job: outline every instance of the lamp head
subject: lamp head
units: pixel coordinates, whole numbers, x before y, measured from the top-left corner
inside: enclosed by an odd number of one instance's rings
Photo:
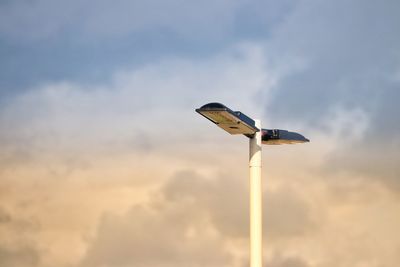
[[[258,129],[255,125],[255,121],[239,111],[233,111],[221,103],[212,102],[202,106],[195,111],[200,114],[224,130],[233,135],[242,134],[250,138],[252,138],[256,132],[263,131],[261,132],[262,138],[262,144],[271,145],[302,143],[309,142],[309,140],[302,135],[298,133],[285,130],[275,129]]]
[[[195,111],[208,119],[224,130],[231,134],[243,134],[249,136],[253,135],[260,130],[255,126],[255,122],[250,118],[244,114],[238,111],[233,111],[222,104],[218,103],[208,103]]]
[[[294,132],[290,132],[286,130],[274,129],[262,129],[262,144],[269,145],[293,144],[298,143],[302,143],[309,142],[309,139],[306,138],[302,135],[298,133]]]

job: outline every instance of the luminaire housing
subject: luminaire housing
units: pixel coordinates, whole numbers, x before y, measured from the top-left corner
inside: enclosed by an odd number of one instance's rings
[[[200,114],[224,130],[233,135],[242,134],[250,138],[252,138],[256,132],[261,130],[262,140],[262,144],[269,145],[291,144],[309,142],[309,140],[299,133],[278,129],[258,129],[255,125],[255,121],[241,112],[232,110],[220,103],[213,102],[202,106],[195,111]]]
[[[262,144],[269,145],[293,144],[300,143],[309,142],[309,140],[302,135],[298,133],[285,130],[277,129],[262,129]]]
[[[252,136],[253,135],[260,130],[255,125],[255,121],[250,118],[244,114],[238,111],[233,111],[222,104],[218,103],[210,103],[205,105],[200,108],[196,109],[196,113],[197,112],[214,123],[221,128],[229,133],[233,135],[240,134],[248,135]]]

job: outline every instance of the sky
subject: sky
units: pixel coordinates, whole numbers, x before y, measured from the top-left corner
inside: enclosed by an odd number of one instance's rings
[[[400,97],[400,1],[338,0],[209,0],[197,1],[167,0],[128,1],[2,0],[0,7],[0,267],[153,267],[248,266],[249,253],[248,198],[248,141],[246,137],[229,135],[193,111],[207,102],[220,102],[253,118],[261,119],[263,128],[279,128],[303,133],[311,142],[303,145],[263,146],[264,265],[270,267],[392,267],[400,263],[400,106],[397,102]]]

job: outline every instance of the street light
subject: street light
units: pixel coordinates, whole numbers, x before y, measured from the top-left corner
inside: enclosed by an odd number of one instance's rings
[[[254,120],[239,111],[233,111],[220,103],[209,103],[195,110],[200,114],[224,130],[233,135],[242,134],[249,138],[249,159],[250,181],[250,267],[262,267],[262,194],[261,171],[261,144],[270,145],[291,144],[309,142],[309,140],[302,135],[298,133],[277,129],[262,129],[260,120]]]

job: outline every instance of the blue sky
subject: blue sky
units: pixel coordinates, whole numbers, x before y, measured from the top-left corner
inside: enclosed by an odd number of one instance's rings
[[[139,2],[135,1],[118,1],[111,6],[106,0],[95,3],[76,1],[34,1],[36,2],[20,1],[2,3],[1,51],[2,57],[3,81],[7,87],[22,89],[47,80],[78,80],[82,82],[98,82],[110,77],[111,73],[122,68],[135,67],[170,56],[190,58],[208,57],[243,39],[258,39],[267,37],[270,33],[271,26],[281,20],[290,7],[286,0],[278,5],[261,1],[252,3],[244,1],[205,1],[198,3],[179,1],[170,1],[165,3],[158,1]],[[26,68],[35,64],[36,68]],[[21,70],[25,78],[21,80]]]
[[[193,109],[212,101],[221,102],[254,118],[260,118],[264,128],[280,128],[301,132],[312,141],[306,145],[264,148],[265,235],[266,245],[264,249],[266,266],[283,267],[357,266],[370,267],[395,266],[399,261],[400,240],[395,234],[400,223],[399,208],[400,109],[397,102],[400,95],[400,5],[398,1],[322,1],[300,0],[268,1],[249,0],[191,1],[174,0],[166,1],[77,1],[77,0],[0,1],[0,204],[0,234],[8,237],[0,242],[0,266],[122,267],[129,266],[147,267],[246,266],[248,257],[247,220],[247,139],[228,136],[195,113]]]

